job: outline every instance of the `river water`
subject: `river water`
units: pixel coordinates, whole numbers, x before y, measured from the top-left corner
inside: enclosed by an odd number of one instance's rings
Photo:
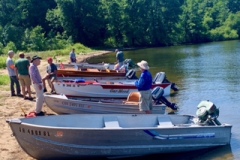
[[[221,123],[228,123],[233,125],[231,144],[227,146],[214,149],[210,149],[201,151],[186,153],[162,155],[157,155],[145,157],[141,157],[138,159],[178,159],[176,160],[185,159],[200,159],[236,160],[240,159],[240,112],[240,41],[225,41],[223,42],[216,42],[197,45],[190,45],[156,48],[143,49],[131,51],[124,51],[125,58],[129,58],[136,62],[143,60],[148,61],[152,75],[154,76],[157,72],[162,71],[166,73],[168,79],[172,82],[174,82],[179,86],[180,90],[168,97],[169,100],[178,104],[180,110],[175,114],[190,114],[195,115],[196,113],[197,105],[203,100],[211,100],[216,106],[220,108],[220,115],[218,119]],[[115,54],[113,53],[90,60],[89,62],[115,62]]]

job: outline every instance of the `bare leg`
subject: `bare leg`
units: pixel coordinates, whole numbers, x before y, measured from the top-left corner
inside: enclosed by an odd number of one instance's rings
[[[45,83],[46,77],[42,79],[43,84],[43,88],[46,88],[46,81]]]
[[[30,86],[27,86],[27,90],[28,92],[29,98],[32,98],[31,94],[31,90]]]
[[[25,85],[22,85],[21,88],[23,93],[23,97],[25,100],[26,96]]]

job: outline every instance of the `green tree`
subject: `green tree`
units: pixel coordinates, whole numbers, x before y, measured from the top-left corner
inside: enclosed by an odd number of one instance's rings
[[[102,20],[98,13],[99,1],[97,0],[90,1],[80,0],[56,0],[57,6],[58,7],[53,10],[49,11],[47,17],[49,22],[52,26],[56,26],[58,29],[61,28],[65,31],[67,35],[72,37],[75,43],[76,42],[80,42],[90,46],[100,44],[101,42],[100,31],[103,27],[102,24]],[[54,20],[52,24],[51,20]],[[60,21],[60,25],[59,27],[59,23]]]
[[[46,44],[46,40],[44,32],[42,27],[40,26],[38,26],[36,27],[31,30],[28,29],[25,31],[25,35],[23,45],[28,51],[43,51],[47,49]]]

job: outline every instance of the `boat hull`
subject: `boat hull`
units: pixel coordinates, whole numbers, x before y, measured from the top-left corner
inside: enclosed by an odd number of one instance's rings
[[[203,126],[187,124],[183,125],[181,121],[188,121],[188,117],[160,115],[153,115],[149,116],[145,115],[126,115],[122,116],[116,115],[86,115],[63,115],[43,117],[24,119],[7,120],[7,121],[11,127],[13,134],[24,151],[36,159],[63,159],[72,158],[95,157],[111,157],[134,156],[165,153],[173,153],[197,150],[226,145],[230,143],[231,133],[231,125],[226,124],[219,126]],[[161,119],[168,118],[172,119],[173,126],[164,125],[164,119],[162,122]],[[174,121],[181,123],[179,124],[174,124]]]
[[[44,96],[45,102],[49,108],[58,114],[73,114],[92,113],[107,114],[114,113],[118,113],[125,114],[123,113],[134,114],[139,114],[144,113],[146,112],[141,112],[139,111],[139,107],[137,102],[135,103],[125,104],[123,100],[111,99],[98,99],[94,98],[90,99],[91,98],[83,99],[70,99],[63,95],[49,95],[45,94]],[[164,114],[166,109],[166,106],[162,104],[160,105],[154,105],[153,103],[153,108],[152,113],[157,114]]]
[[[76,83],[70,82],[72,83],[64,82],[54,82],[53,84],[57,93],[59,94],[63,94],[67,96],[71,96],[90,97],[102,97],[121,98],[127,98],[128,95],[132,92],[136,92],[138,91],[134,84],[124,84],[118,83],[110,84],[106,84],[94,82],[88,83]],[[152,89],[155,87],[159,86],[163,88],[164,92],[163,96],[169,96],[171,91],[171,83],[165,83],[161,84],[154,84],[152,85]]]

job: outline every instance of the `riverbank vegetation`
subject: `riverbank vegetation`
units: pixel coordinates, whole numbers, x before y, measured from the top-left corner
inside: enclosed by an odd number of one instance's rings
[[[240,1],[236,0],[92,0],[90,1],[81,0],[0,0],[0,54],[6,53],[9,49],[25,51],[43,51],[54,50],[58,51],[68,49],[72,47],[76,42],[92,48],[97,47],[144,47],[167,46],[181,44],[197,43],[226,40],[239,39],[240,31]]]

